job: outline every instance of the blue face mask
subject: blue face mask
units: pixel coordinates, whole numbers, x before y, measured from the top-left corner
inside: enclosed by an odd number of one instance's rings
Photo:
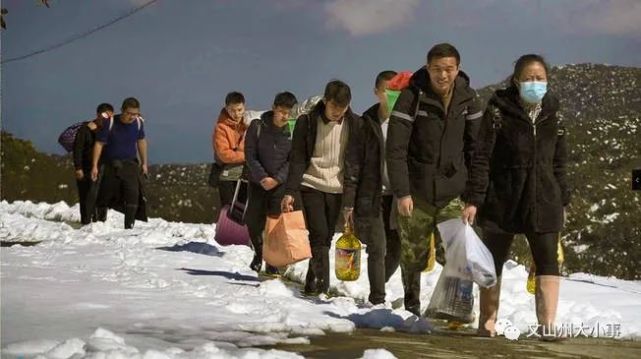
[[[524,100],[529,103],[540,103],[545,95],[547,91],[547,82],[533,81],[528,81],[526,82],[520,82],[519,91],[520,97]]]

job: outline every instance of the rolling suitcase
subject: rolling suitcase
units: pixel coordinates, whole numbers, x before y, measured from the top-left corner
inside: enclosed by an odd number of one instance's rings
[[[231,245],[245,245],[250,246],[251,243],[249,233],[244,221],[245,213],[246,215],[248,200],[243,201],[238,197],[242,186],[247,186],[246,181],[241,179],[237,181],[235,192],[231,205],[224,206],[221,210],[216,224],[215,241],[224,246]]]

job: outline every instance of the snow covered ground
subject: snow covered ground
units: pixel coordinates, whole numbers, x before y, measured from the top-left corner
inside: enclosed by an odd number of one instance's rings
[[[12,246],[1,250],[2,358],[32,357],[40,354],[52,358],[86,357],[195,358],[277,358],[300,357],[291,353],[253,348],[280,343],[309,343],[310,336],[333,332],[350,332],[359,327],[421,333],[429,332],[430,324],[401,309],[392,309],[391,302],[403,297],[399,270],[390,280],[386,305],[371,307],[365,304],[368,293],[366,253],[360,280],[344,284],[332,277],[332,285],[342,296],[331,298],[302,298],[296,286],[279,280],[260,281],[248,267],[252,254],[251,248],[235,246],[222,247],[213,241],[214,225],[177,223],[154,218],[147,223],[137,222],[134,231],[122,230],[123,216],[110,210],[108,221],[76,229],[64,222],[79,222],[78,210],[63,203],[54,204],[23,202],[0,202],[0,238],[4,241],[43,241],[32,247]],[[557,323],[596,327],[617,326],[622,338],[641,338],[641,283],[581,274],[575,274],[563,280]],[[525,334],[535,321],[534,298],[525,291],[526,270],[510,261],[505,268],[499,317],[508,319]],[[426,307],[441,270],[439,266],[435,271],[423,275],[422,305]],[[306,261],[289,268],[285,276],[302,283],[307,267]],[[392,357],[385,350],[369,350],[363,356],[370,358]],[[478,289],[475,289],[476,309],[478,314]]]

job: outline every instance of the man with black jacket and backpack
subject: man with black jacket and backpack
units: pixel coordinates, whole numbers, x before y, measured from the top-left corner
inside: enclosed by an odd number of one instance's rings
[[[75,136],[73,150],[73,158],[75,171],[75,175],[78,189],[81,223],[85,225],[97,220],[106,221],[107,207],[95,207],[96,198],[89,198],[92,183],[91,176],[92,161],[93,157],[92,155],[96,138],[96,134],[108,120],[113,116],[114,110],[112,105],[107,103],[101,103],[96,110],[96,119],[88,121],[79,128]]]
[[[280,204],[284,195],[289,166],[288,158],[291,150],[291,133],[288,124],[291,109],[297,102],[296,96],[289,92],[283,92],[276,95],[271,110],[262,114],[260,118],[253,120],[248,128],[244,144],[244,150],[246,162],[249,172],[248,205],[245,219],[254,249],[255,255],[250,265],[251,269],[257,272],[261,271],[263,260],[262,253],[263,237],[267,216],[278,216],[281,212]],[[267,265],[265,270],[268,275],[278,274],[277,268]]]
[[[476,93],[469,85],[469,77],[459,70],[460,56],[455,46],[445,43],[436,45],[427,53],[427,65],[414,73],[407,88],[402,91],[392,111],[386,145],[386,154],[389,173],[392,191],[398,199],[398,224],[401,241],[401,264],[405,309],[420,316],[420,276],[429,258],[428,239],[436,230],[436,224],[448,219],[460,217],[462,203],[458,198],[464,191],[482,113],[480,102]]]
[[[351,177],[356,178],[358,171],[356,167],[359,162],[350,158],[347,149],[348,141],[358,141],[360,136],[358,132],[362,120],[350,110],[351,91],[348,85],[341,81],[335,79],[326,85],[323,100],[316,105],[309,114],[301,115],[297,120],[294,130],[286,192],[281,204],[283,212],[294,210],[294,205],[303,209],[312,252],[306,277],[304,291],[306,295],[312,295],[329,292],[329,250],[339,216],[343,207],[354,208],[354,195],[343,195],[344,178]]]
[[[370,286],[369,302],[375,305],[385,303],[385,283],[396,269],[399,263],[400,251],[400,241],[396,230],[390,228],[391,208],[393,201],[389,183],[389,178],[385,164],[385,140],[388,128],[390,111],[385,90],[391,79],[397,74],[393,71],[383,71],[376,76],[374,92],[379,101],[363,113],[362,127],[360,131],[360,141],[350,141],[350,153],[361,153],[355,158],[361,161],[357,167],[360,171],[357,177],[345,177],[344,194],[348,197],[356,197],[353,211],[349,208],[345,209],[347,221],[353,219],[355,232],[358,238],[367,245],[368,263],[368,274]]]

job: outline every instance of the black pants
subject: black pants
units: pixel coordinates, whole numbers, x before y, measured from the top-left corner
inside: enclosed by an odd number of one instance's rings
[[[385,233],[386,246],[385,263],[385,282],[388,281],[398,268],[400,263],[401,243],[399,235],[397,230],[391,228],[391,222],[390,224],[393,201],[393,195],[384,195],[382,198],[382,209],[383,217],[382,217]]]
[[[558,239],[558,232],[552,232],[550,233],[527,233],[525,234],[528,241],[536,268],[536,275],[559,275],[559,267],[557,255]],[[483,242],[492,254],[495,265],[496,275],[501,276],[503,266],[508,256],[514,238],[514,234],[505,232],[495,228],[483,228]]]
[[[89,213],[88,203],[87,203],[90,190],[92,185],[92,181],[90,177],[90,171],[83,170],[84,174],[85,174],[84,178],[80,180],[76,180],[78,190],[80,211],[81,222],[83,225],[88,224],[95,218],[95,213]]]
[[[277,217],[281,212],[281,201],[284,195],[285,188],[282,184],[267,192],[261,185],[255,183],[249,182],[248,193],[249,201],[245,219],[255,253],[262,258],[262,254],[263,234],[265,227],[267,216]]]
[[[90,178],[91,169],[83,169],[84,177],[82,180],[76,180],[77,184],[79,197],[79,204],[80,208],[81,222],[83,225],[98,221],[106,221],[108,207],[97,207],[96,200],[99,183],[94,183]]]
[[[312,282],[316,282],[316,289],[321,292],[327,292],[329,288],[329,251],[334,234],[337,221],[341,212],[342,200],[342,194],[332,194],[323,192],[303,186],[301,190],[301,196],[306,225],[309,232],[309,239],[312,252],[312,258],[309,263],[308,274],[306,280],[306,289]]]
[[[368,256],[368,277],[370,285],[370,290],[369,301],[374,304],[385,303],[386,264],[386,241],[383,216],[380,213],[378,217],[371,217],[363,218],[357,217],[354,219],[355,233],[361,242],[365,243]]]
[[[105,164],[97,202],[97,207],[108,207],[113,203],[124,202],[124,212],[125,216],[124,223],[125,228],[133,228],[135,217],[138,207],[140,189],[139,184],[140,168],[137,161],[133,160],[127,160],[123,161],[113,161]]]

